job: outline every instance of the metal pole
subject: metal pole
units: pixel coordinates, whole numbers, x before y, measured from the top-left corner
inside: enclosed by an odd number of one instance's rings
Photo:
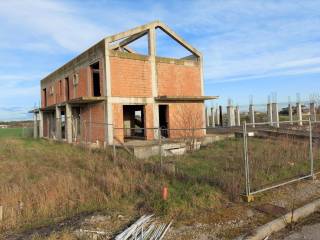
[[[163,166],[162,160],[163,162],[162,155],[162,148],[161,144],[162,146],[161,127],[159,127],[158,130],[158,136],[159,140],[158,142],[159,150],[160,160],[160,164],[161,174],[162,172],[162,164]]]
[[[112,143],[113,141],[113,159],[115,162],[116,156],[116,149],[115,142],[113,139]],[[112,124],[113,138],[115,136],[114,127]],[[106,125],[107,130],[108,129],[108,125]]]
[[[313,150],[313,143],[312,128],[312,124],[310,116],[309,119],[309,146],[310,154],[309,152],[310,156],[310,173],[313,179],[314,175],[314,167]]]
[[[246,196],[249,196],[250,194],[250,187],[249,174],[249,170],[248,153],[247,135],[247,129],[246,122],[245,120],[243,127],[243,146],[244,156],[245,172],[245,176],[246,192]]]

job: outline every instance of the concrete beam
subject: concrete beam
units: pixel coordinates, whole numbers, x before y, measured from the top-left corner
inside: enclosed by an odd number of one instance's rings
[[[124,47],[132,42],[133,42],[144,36],[148,33],[148,30],[145,30],[139,33],[135,33],[137,34],[132,35],[125,39],[115,45],[110,47],[109,49],[113,49],[112,50],[122,47]]]
[[[66,115],[65,113],[66,119],[66,138],[68,143],[72,143],[72,108],[70,104],[66,104]]]

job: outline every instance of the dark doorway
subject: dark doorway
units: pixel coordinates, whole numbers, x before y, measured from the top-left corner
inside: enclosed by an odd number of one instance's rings
[[[46,107],[47,105],[47,95],[46,88],[44,88],[43,91],[43,106]]]
[[[142,105],[124,105],[123,108],[123,115],[124,137],[128,139],[131,138],[135,139],[133,138],[144,139],[145,137],[145,127],[144,110],[144,106]]]
[[[66,101],[68,101],[70,97],[69,91],[70,93],[69,88],[69,77],[66,77],[65,80],[65,87]]]
[[[166,137],[167,139],[168,135],[168,105],[159,105],[159,126],[161,129],[161,136]]]
[[[96,63],[91,65],[92,80],[93,92],[93,96],[97,96],[95,97],[101,96],[100,85],[100,77],[99,62]]]

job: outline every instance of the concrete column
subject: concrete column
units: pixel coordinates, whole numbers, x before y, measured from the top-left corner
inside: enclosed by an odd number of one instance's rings
[[[317,121],[316,110],[316,104],[313,102],[311,102],[310,105],[310,115],[311,121],[317,122],[315,121]]]
[[[56,119],[56,138],[57,140],[61,140],[62,135],[61,130],[61,110],[57,105],[56,108],[56,115],[55,113]]]
[[[235,124],[236,126],[240,126],[241,125],[240,110],[239,106],[236,106],[235,111]]]
[[[37,115],[39,115],[35,112],[34,111],[34,115],[33,118],[34,116],[33,131],[33,136],[34,138],[38,138],[38,122]]]
[[[280,126],[279,121],[279,117],[278,104],[276,103],[272,103],[272,116],[274,124],[275,127],[279,128]]]
[[[40,110],[39,113],[39,137],[42,138],[43,138],[44,134],[43,136],[43,129],[44,131],[43,127],[44,129],[43,124],[43,119],[44,119],[43,115],[43,111]]]
[[[300,102],[298,102],[296,106],[297,115],[298,121],[298,125],[301,126],[303,125],[302,118],[302,107]]]
[[[290,103],[288,106],[288,112],[290,124],[293,125],[293,113],[292,106]]]
[[[70,104],[66,104],[66,115],[65,113],[66,119],[66,138],[68,143],[72,143],[72,108]]]
[[[231,106],[227,106],[227,112],[228,126],[230,126],[228,127],[235,126],[235,114],[234,107],[230,105]]]
[[[217,106],[215,110],[216,124],[217,125],[219,126],[220,124],[220,116],[219,107]]]
[[[213,107],[211,107],[211,116],[210,114],[211,120],[211,127],[213,127],[214,129],[215,125],[215,112]]]
[[[249,120],[252,125],[252,127],[255,127],[255,111],[254,106],[255,105],[251,104],[249,106]]]
[[[105,119],[104,135],[105,137],[105,144],[109,144],[109,145],[113,144],[113,137],[114,139],[113,132],[113,113],[111,97],[111,75],[110,64],[109,47],[109,43],[106,39],[105,44],[105,80],[104,78],[105,83],[104,92],[106,99],[104,103]],[[93,125],[90,123],[88,123],[88,127],[89,126]],[[91,129],[89,129],[90,134],[91,133]]]
[[[268,121],[270,126],[273,126],[273,119],[272,112],[273,114],[272,107],[272,103],[268,103],[267,106],[267,111]]]

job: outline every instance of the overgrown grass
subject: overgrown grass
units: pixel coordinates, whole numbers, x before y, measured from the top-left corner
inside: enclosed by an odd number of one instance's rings
[[[191,219],[200,211],[213,211],[223,207],[228,200],[223,193],[227,193],[228,198],[236,201],[244,190],[243,163],[243,150],[242,139],[231,139],[219,142],[195,152],[181,156],[165,158],[162,172],[157,158],[146,160],[133,159],[119,150],[117,159],[112,160],[111,151],[97,150],[92,151],[76,146],[44,140],[36,140],[12,137],[0,138],[0,205],[4,206],[4,221],[0,223],[0,231],[14,230],[33,227],[51,223],[58,219],[65,218],[81,212],[116,210],[131,215],[151,212],[178,220]],[[249,143],[249,157],[251,165],[251,177],[254,188],[308,171],[309,167],[306,158],[308,147],[304,141],[288,139],[262,139],[250,138]],[[162,200],[161,192],[164,186],[169,187],[169,198],[166,202]],[[320,162],[317,157],[316,163]]]
[[[17,138],[18,137],[22,137],[23,128],[0,128],[0,138],[4,138],[13,137]]]

